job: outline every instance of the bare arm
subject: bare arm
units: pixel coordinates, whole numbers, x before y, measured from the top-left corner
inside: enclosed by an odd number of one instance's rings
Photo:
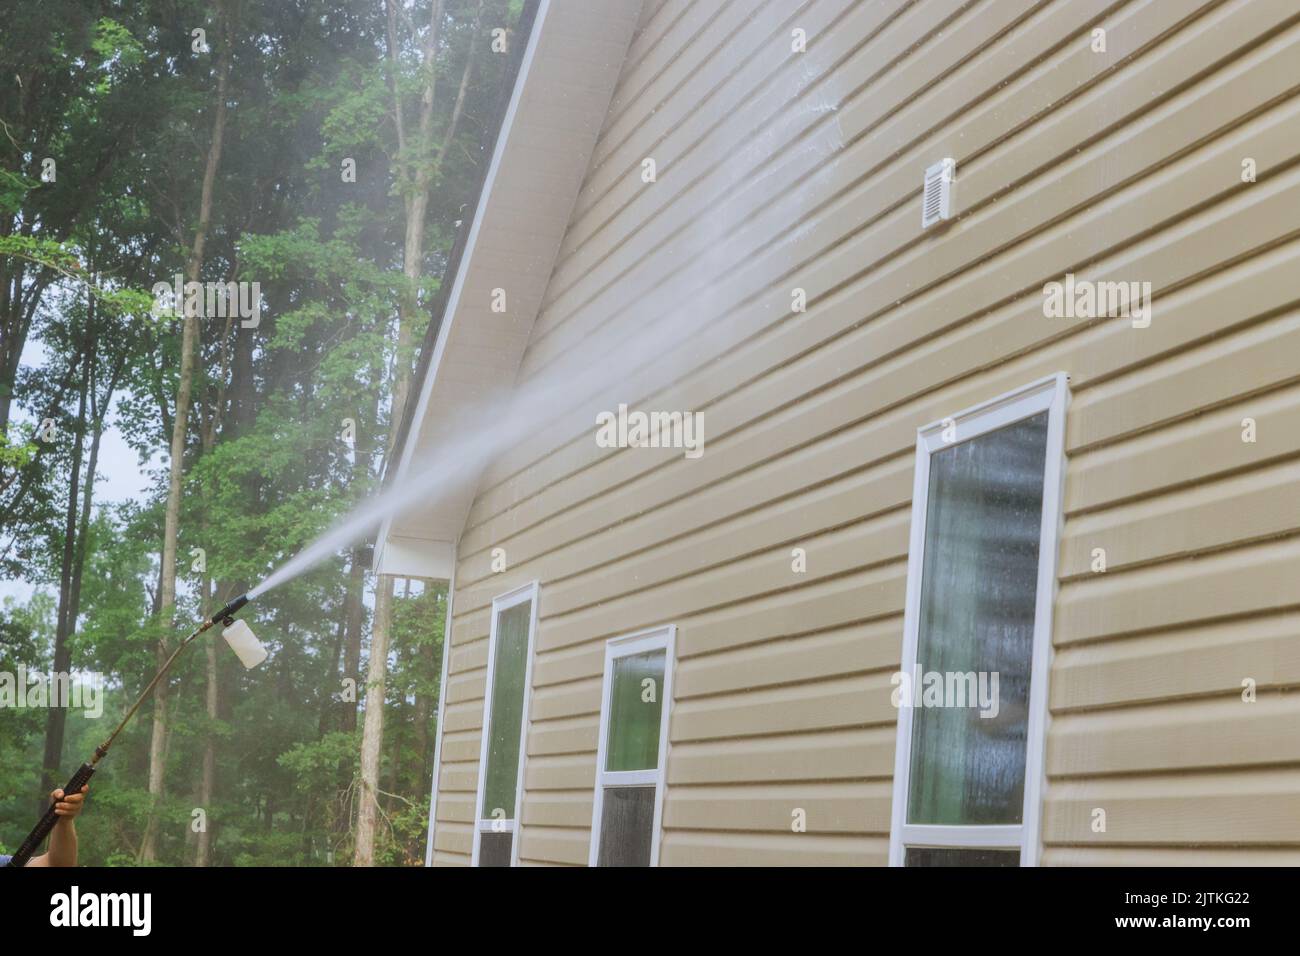
[[[78,846],[74,820],[83,807],[85,795],[88,791],[88,785],[83,787],[81,793],[75,794],[65,797],[62,789],[57,789],[51,794],[55,802],[56,814],[59,819],[51,833],[48,850],[45,854],[32,858],[27,866],[36,867],[73,867],[77,866]]]

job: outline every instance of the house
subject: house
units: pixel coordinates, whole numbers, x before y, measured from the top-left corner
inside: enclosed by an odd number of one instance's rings
[[[376,569],[452,582],[428,847],[430,864],[893,865],[1243,864],[1300,862],[1300,681],[1300,317],[1299,10],[1287,0],[730,0],[543,0],[535,5],[493,157],[424,353],[393,478],[425,492],[380,532]],[[698,454],[651,412],[694,423]]]

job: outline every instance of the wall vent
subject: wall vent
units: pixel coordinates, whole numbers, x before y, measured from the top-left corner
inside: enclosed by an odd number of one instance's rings
[[[955,185],[955,160],[951,158],[944,158],[926,169],[924,180],[922,222],[923,229],[950,219],[952,211],[953,190]]]

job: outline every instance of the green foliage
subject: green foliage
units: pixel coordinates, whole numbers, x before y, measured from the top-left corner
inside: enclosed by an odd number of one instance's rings
[[[41,267],[58,273],[93,296],[114,315],[146,315],[154,305],[153,297],[143,289],[115,288],[98,282],[85,269],[75,248],[69,243],[17,235],[0,235],[0,256],[26,260]]]
[[[375,489],[389,450],[395,368],[398,307],[409,287],[403,271],[403,225],[414,169],[432,174],[414,341],[420,340],[455,231],[486,158],[483,146],[499,103],[506,57],[480,56],[443,169],[431,169],[439,149],[401,153],[396,142],[383,2],[241,3],[227,41],[211,5],[195,0],[110,4],[49,0],[26,9],[0,44],[0,72],[24,81],[0,87],[0,277],[12,294],[0,311],[3,338],[41,360],[0,374],[0,569],[35,592],[0,608],[0,670],[51,668],[65,547],[84,555],[78,613],[67,642],[77,672],[102,674],[108,684],[102,718],[70,711],[60,766],[68,772],[99,744],[156,670],[158,641],[173,646],[186,622],[255,584]],[[158,814],[161,863],[188,866],[194,858],[200,816],[211,835],[214,865],[347,865],[352,861],[360,724],[366,704],[342,700],[352,554],[345,551],[255,602],[244,615],[272,654],[264,666],[246,672],[213,630],[187,649],[169,677],[165,795],[155,807],[146,789],[152,704],[146,704],[100,767],[78,827],[84,865],[133,866],[151,812]],[[423,858],[446,605],[445,588],[399,585],[388,670],[377,863],[416,866]],[[217,56],[228,41],[232,61],[225,138],[200,280],[258,282],[264,308],[256,330],[200,319],[193,412],[184,441],[176,629],[165,626],[157,612],[166,475],[179,374],[181,319],[153,313],[152,286],[186,272],[212,123]],[[21,710],[0,718],[0,847],[15,847],[35,819],[46,714]],[[79,488],[97,487],[86,460],[96,428],[91,407],[77,413],[87,376],[90,395],[109,395],[101,424],[138,454],[147,489],[136,501],[92,500],[85,532],[66,532],[71,476],[80,449]],[[474,29],[477,0],[445,0],[434,112],[435,147],[441,147],[470,46],[518,11],[520,0],[489,0],[480,34]],[[420,40],[403,16],[395,88],[409,119],[418,110]],[[217,714],[206,711],[208,641],[217,643]],[[214,796],[200,809],[198,795],[207,747],[215,760]],[[33,423],[48,415],[58,423],[58,442],[33,441]],[[192,52],[191,27],[204,26],[211,52]],[[418,0],[408,23],[428,24],[430,3]],[[40,178],[45,157],[57,160],[57,180]],[[356,161],[356,182],[341,177],[343,159]]]

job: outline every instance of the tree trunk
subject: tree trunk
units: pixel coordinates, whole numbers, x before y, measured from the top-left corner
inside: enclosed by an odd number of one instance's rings
[[[69,620],[72,601],[72,579],[79,505],[79,482],[81,470],[88,398],[90,387],[90,370],[93,363],[93,345],[87,342],[79,356],[82,370],[65,524],[60,574],[60,586],[53,665],[56,680],[70,673],[71,655],[68,641],[74,621]],[[47,715],[40,794],[37,799],[43,813],[48,801],[48,793],[57,785],[53,781],[58,775],[62,752],[67,710],[51,699]],[[93,309],[88,315],[88,327],[93,321]]]
[[[194,354],[199,335],[197,318],[183,309],[180,375],[170,446],[169,481],[165,516],[160,597],[160,614],[163,631],[157,646],[157,660],[160,668],[170,652],[167,636],[173,625],[176,584],[176,557],[184,454],[193,382]],[[215,178],[221,157],[226,117],[226,90],[230,67],[230,35],[223,4],[218,2],[218,15],[223,25],[220,56],[218,60],[214,120],[201,192],[198,223],[186,271],[186,281],[198,281],[203,263],[204,248],[211,219]],[[165,769],[164,742],[166,731],[167,686],[163,681],[155,691],[148,788],[152,802],[139,855],[141,862],[154,862],[157,855],[157,800],[162,794]]]
[[[407,282],[400,301],[394,389],[385,459],[392,453],[410,387],[413,328],[417,318],[419,282],[422,274],[426,211],[434,167],[431,154],[436,83],[436,61],[442,12],[441,0],[434,1],[429,28],[422,49],[421,69],[423,81],[418,122],[418,139],[414,155],[407,152],[403,107],[397,89],[396,0],[385,0],[388,16],[388,55],[390,64],[395,124],[399,142],[399,173],[409,169],[414,171],[401,177],[412,183],[406,201],[403,271]],[[379,767],[383,744],[384,681],[394,593],[392,577],[381,576],[377,586],[361,757],[361,782],[356,839],[355,866],[373,866]]]
[[[393,115],[398,138],[399,158],[397,166],[400,179],[410,184],[405,199],[406,215],[402,270],[407,281],[400,300],[394,388],[385,458],[391,453],[409,390],[412,327],[416,317],[418,283],[422,269],[424,226],[432,168],[429,161],[436,76],[436,56],[441,15],[441,0],[434,1],[430,27],[422,51],[421,68],[424,80],[419,116],[419,139],[414,157],[408,150],[404,111],[398,88],[395,0],[385,0],[388,22],[388,48],[390,90],[393,97]],[[361,775],[354,866],[373,866],[380,758],[383,745],[384,684],[394,591],[392,578],[381,575],[377,584],[366,694],[366,707],[361,754]]]
[[[374,866],[374,849],[378,811],[378,785],[383,736],[385,679],[394,584],[393,576],[381,575],[376,590],[374,622],[366,687],[366,700],[361,757],[360,801],[357,822],[354,866]]]
[[[365,573],[364,550],[359,546],[352,550],[347,594],[345,600],[345,639],[343,673],[344,678],[352,678],[356,683],[354,699],[350,701],[343,700],[341,712],[340,729],[353,732],[357,725],[357,713],[361,688],[360,664],[364,615],[363,595],[365,586]]]
[[[480,39],[485,0],[479,0],[475,15],[475,19],[466,61],[449,123],[435,162],[434,172],[441,177],[442,165],[458,131],[464,111],[468,91],[476,62],[478,49],[481,45]]]
[[[95,477],[107,411],[123,367],[120,363],[112,375],[102,402],[96,401],[93,373],[90,386],[91,412],[90,416],[91,440],[82,486],[79,525],[77,530],[66,613],[60,612],[65,626],[64,643],[75,633],[79,617],[80,601],[95,486]],[[53,755],[54,761],[60,761],[66,725],[66,717],[58,720],[57,728],[47,724],[47,760]],[[47,778],[51,768],[48,763],[41,793],[42,802],[56,784]],[[65,649],[66,669],[71,670],[70,649]],[[76,497],[76,481],[69,496]],[[93,355],[87,358],[93,363]],[[51,738],[57,738],[52,745]]]

